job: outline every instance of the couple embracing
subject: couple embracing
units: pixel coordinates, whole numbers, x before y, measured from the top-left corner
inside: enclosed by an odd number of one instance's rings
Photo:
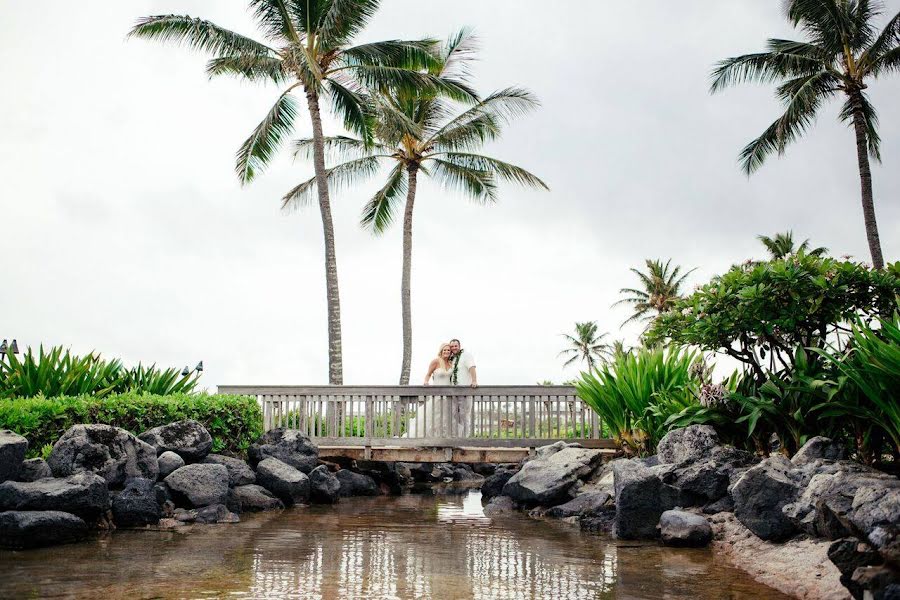
[[[429,365],[428,371],[425,377],[424,385],[447,386],[464,386],[477,387],[477,375],[474,357],[463,349],[458,339],[454,339],[449,342],[441,345],[437,356]]]

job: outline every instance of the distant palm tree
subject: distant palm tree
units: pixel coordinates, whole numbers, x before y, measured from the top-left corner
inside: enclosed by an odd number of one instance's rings
[[[391,226],[398,208],[404,203],[403,252],[401,291],[403,335],[403,352],[399,382],[408,385],[412,354],[411,281],[413,212],[419,173],[438,179],[445,187],[460,190],[474,200],[484,204],[496,201],[498,179],[547,190],[545,182],[523,168],[475,152],[486,142],[499,137],[503,124],[533,109],[539,103],[529,91],[518,88],[506,88],[488,96],[460,112],[438,90],[423,88],[418,90],[381,88],[373,91],[376,121],[376,143],[369,147],[363,140],[346,137],[333,137],[324,139],[326,147],[346,162],[327,169],[328,180],[340,184],[361,180],[377,172],[382,161],[394,164],[385,184],[365,206],[361,224],[379,234]],[[467,63],[474,54],[474,38],[468,30],[462,30],[450,38],[440,51],[439,58],[428,72],[436,79],[463,86],[467,80]],[[284,206],[304,205],[319,182],[311,178],[297,186],[284,197]],[[309,152],[311,140],[301,139],[296,144],[297,152]]]
[[[640,279],[641,289],[631,288],[622,288],[619,293],[631,295],[614,303],[613,307],[620,304],[630,304],[633,308],[633,313],[622,325],[635,321],[647,322],[671,309],[676,301],[681,295],[681,288],[685,280],[695,269],[686,272],[682,275],[680,266],[670,267],[671,259],[664,263],[660,260],[649,260],[645,261],[647,269],[646,273],[642,272],[635,268],[629,269]]]
[[[795,246],[792,230],[782,233],[776,233],[774,237],[770,237],[762,235],[757,236],[757,239],[765,246],[773,260],[781,259],[799,252],[802,252],[808,255],[820,256],[828,252],[827,248],[821,247],[810,249],[810,244],[808,239],[803,241],[799,246]]]
[[[777,94],[785,105],[786,111],[756,139],[749,143],[741,153],[742,166],[748,175],[756,171],[771,153],[783,154],[787,145],[802,135],[813,122],[819,109],[825,101],[839,94],[845,99],[840,112],[841,121],[853,123],[855,134],[865,228],[873,265],[878,270],[884,266],[875,213],[869,157],[880,161],[880,143],[877,114],[866,93],[868,81],[900,70],[900,13],[894,16],[879,34],[873,22],[880,13],[880,3],[870,0],[789,0],[787,4],[788,17],[806,36],[808,41],[769,39],[767,52],[729,58],[718,63],[712,72],[712,93],[743,82],[778,83]]]
[[[585,362],[588,370],[593,370],[596,363],[604,361],[610,354],[612,349],[609,345],[601,342],[608,333],[598,333],[598,323],[593,322],[575,323],[575,335],[562,334],[570,346],[560,352],[558,356],[568,357],[563,367],[567,367],[577,361],[581,360]]]
[[[329,346],[329,383],[342,384],[342,354],[340,306],[334,234],[325,165],[323,135],[320,111],[320,98],[325,95],[331,107],[342,119],[345,127],[370,141],[371,110],[359,86],[364,85],[410,88],[430,87],[462,99],[471,97],[470,91],[449,81],[440,81],[420,69],[433,65],[434,40],[372,42],[351,47],[352,40],[365,26],[377,10],[380,0],[250,0],[249,4],[266,43],[236,33],[208,21],[188,16],[172,15],[153,16],[140,19],[131,31],[130,36],[185,45],[214,56],[206,65],[209,76],[236,75],[252,82],[268,82],[287,86],[269,111],[237,153],[236,170],[240,183],[248,183],[267,166],[284,140],[292,134],[299,107],[292,92],[300,88],[305,93],[313,132],[313,158],[324,237]]]

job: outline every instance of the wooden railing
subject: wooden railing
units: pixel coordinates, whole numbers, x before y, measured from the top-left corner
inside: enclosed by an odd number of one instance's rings
[[[465,444],[471,446],[536,446],[557,440],[602,440],[602,425],[598,416],[577,396],[572,386],[484,386],[476,388],[461,387],[401,386],[219,386],[219,393],[256,396],[262,406],[265,430],[281,427],[299,429],[321,444],[397,445],[446,446]],[[606,446],[598,443],[591,446]]]

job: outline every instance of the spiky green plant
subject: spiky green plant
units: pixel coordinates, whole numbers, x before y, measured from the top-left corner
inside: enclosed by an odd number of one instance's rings
[[[46,350],[41,345],[36,355],[30,346],[21,359],[9,350],[0,359],[0,397],[12,398],[16,397],[74,395],[89,394],[102,397],[113,392],[121,380],[122,366],[120,360],[105,361],[98,355],[93,353],[83,356],[78,356],[59,346]]]

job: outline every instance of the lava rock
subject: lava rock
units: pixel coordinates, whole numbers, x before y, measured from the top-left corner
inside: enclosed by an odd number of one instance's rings
[[[229,511],[227,507],[223,504],[215,504],[199,508],[190,510],[182,509],[176,509],[174,518],[178,521],[184,523],[216,524],[229,523],[240,523],[239,516]]]
[[[304,503],[308,501],[310,494],[310,480],[306,474],[276,458],[266,458],[257,464],[257,481],[281,500],[288,506],[298,503]]]
[[[343,497],[354,496],[377,496],[379,493],[378,487],[375,481],[372,477],[354,472],[347,469],[338,470],[335,475],[340,483],[339,495]]]
[[[682,504],[688,506],[699,505],[718,500],[727,494],[730,480],[728,474],[719,468],[715,463],[709,462],[695,463],[678,472],[673,484],[681,493],[681,497],[690,501]]]
[[[615,510],[607,510],[588,516],[582,516],[578,522],[581,531],[595,533],[600,533],[609,535],[613,535],[615,528]]]
[[[141,478],[135,478],[128,481],[122,491],[114,495],[112,503],[112,509],[114,521],[118,527],[139,527],[157,523],[162,516],[162,512],[154,482],[150,480]]]
[[[452,466],[452,475],[453,481],[482,481],[486,478],[484,476],[474,472],[474,471],[468,464],[456,464]]]
[[[26,459],[21,466],[17,480],[23,482],[32,482],[40,479],[53,477],[52,471],[46,461],[40,458]]]
[[[229,486],[234,487],[244,485],[252,484],[256,482],[256,476],[251,467],[244,461],[240,459],[216,454],[209,454],[202,462],[205,464],[221,464],[227,468],[229,475]]]
[[[60,511],[7,511],[0,513],[0,547],[12,549],[23,549],[47,546],[78,541],[87,535],[88,527],[84,520],[72,514]]]
[[[331,504],[337,502],[340,496],[339,493],[341,484],[337,477],[330,472],[325,465],[320,465],[311,471],[309,474],[310,497],[313,502],[324,504]]]
[[[482,500],[487,501],[502,494],[503,488],[516,471],[505,469],[497,469],[493,474],[485,478],[481,487]]]
[[[11,430],[0,430],[0,482],[15,479],[19,476],[20,469],[25,458],[28,446],[27,439],[19,435]]]
[[[566,447],[551,454],[533,459],[524,464],[520,470],[507,481],[502,490],[502,495],[511,497],[515,502],[528,506],[551,506],[564,502],[570,498],[568,492],[577,481],[591,474],[602,461],[603,455],[601,450],[591,450],[578,447]]]
[[[55,477],[65,477],[82,472],[95,473],[104,478],[111,488],[121,488],[127,479],[138,477],[149,479],[156,479],[158,474],[158,463],[155,449],[125,430],[114,426],[99,424],[81,424],[70,427],[55,444],[47,462]]]
[[[154,447],[159,455],[168,451],[174,452],[183,458],[187,463],[200,461],[209,454],[213,443],[212,438],[207,429],[197,421],[188,419],[153,428],[139,435],[140,439]]]
[[[709,458],[714,450],[718,445],[718,435],[710,425],[692,425],[685,428],[672,430],[664,436],[657,446],[657,454],[660,464],[683,464]]]
[[[669,510],[662,513],[659,523],[661,541],[668,546],[695,547],[703,547],[709,544],[713,536],[711,526],[703,516],[679,510]]]
[[[491,499],[491,500],[483,509],[484,515],[490,517],[496,517],[510,514],[515,512],[518,508],[514,500],[507,496],[498,496]]]
[[[72,513],[86,520],[95,520],[108,510],[110,501],[106,481],[101,477],[92,473],[78,473],[65,478],[46,478],[31,482],[16,482],[8,481],[0,484],[0,510],[13,511],[56,511]]]
[[[298,430],[277,428],[267,432],[251,445],[248,451],[250,463],[254,468],[265,459],[272,457],[304,473],[308,473],[318,465],[318,448],[304,433]]]
[[[785,457],[778,455],[769,458],[744,472],[732,488],[731,493],[735,505],[734,514],[738,520],[758,537],[764,540],[779,541],[786,539],[795,533],[797,528],[794,522],[782,512],[783,507],[794,501],[798,494],[799,488],[789,475],[792,464]]]
[[[158,456],[159,473],[159,477],[163,479],[173,472],[182,467],[186,464],[183,458],[173,451],[166,451]]]
[[[844,458],[845,452],[845,447],[841,444],[829,438],[822,436],[815,436],[807,441],[797,452],[792,458],[791,461],[794,465],[799,466],[804,465],[817,460],[839,460]]]
[[[200,507],[217,504],[225,504],[228,493],[228,471],[223,465],[213,464],[189,464],[175,471],[169,475],[164,480],[177,504],[187,504],[192,507]]]
[[[900,566],[900,487],[861,487],[854,496],[852,510],[849,515],[849,519],[856,530],[864,534],[868,540],[879,552],[884,559],[896,568]]]
[[[663,512],[676,507],[678,494],[677,490],[663,483],[654,471],[657,467],[650,468],[638,461],[630,460],[616,460],[612,464],[615,492],[615,534],[621,539],[647,539],[656,537],[659,519]]]
[[[497,463],[476,463],[472,465],[473,471],[478,474],[484,477],[488,477],[494,474],[498,467]]]
[[[707,504],[703,506],[702,511],[705,514],[717,514],[723,512],[734,512],[734,501],[729,494],[718,500]]]
[[[575,516],[579,517],[586,516],[592,516],[605,511],[612,498],[611,494],[607,492],[602,491],[582,494],[570,501],[564,504],[552,507],[545,512],[545,516],[553,518],[566,518]]]
[[[232,490],[235,496],[241,502],[242,511],[247,512],[255,512],[276,509],[283,509],[284,505],[281,500],[276,497],[266,489],[259,485],[253,484],[238,486]]]
[[[853,575],[857,568],[869,566],[879,565],[882,561],[877,551],[867,544],[855,538],[846,538],[832,542],[827,552],[828,557],[841,573],[840,581],[846,587],[853,597],[862,600],[864,593],[863,588],[853,581]]]

